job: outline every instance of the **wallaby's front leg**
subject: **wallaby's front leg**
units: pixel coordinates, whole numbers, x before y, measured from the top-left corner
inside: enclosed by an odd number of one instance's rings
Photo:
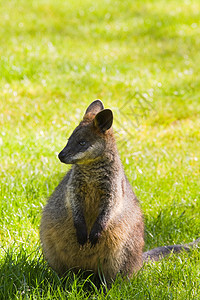
[[[72,206],[72,210],[73,216],[74,226],[76,230],[77,240],[79,244],[79,245],[83,246],[87,241],[88,237],[87,230],[87,228],[84,216],[83,209],[81,204],[82,202],[80,198],[78,200],[76,194],[76,200],[73,201]]]
[[[109,207],[106,208],[108,209],[103,209],[99,215],[93,226],[89,235],[89,240],[91,244],[91,246],[95,246],[101,236],[102,232],[106,229],[108,223],[109,217]]]
[[[100,188],[100,189],[102,193],[100,200],[100,212],[93,226],[89,235],[89,240],[92,246],[95,246],[101,236],[103,231],[106,230],[110,217],[110,213],[112,209],[113,205],[113,191],[111,191],[111,187],[110,178],[109,179],[101,183],[103,183],[103,184]]]

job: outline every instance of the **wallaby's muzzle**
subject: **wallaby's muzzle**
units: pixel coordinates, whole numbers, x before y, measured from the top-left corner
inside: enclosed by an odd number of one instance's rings
[[[67,151],[66,147],[59,153],[58,157],[62,163],[69,164],[73,163],[72,162],[70,153]]]
[[[62,163],[68,164],[72,164],[76,163],[76,159],[74,159],[74,155],[72,150],[70,146],[67,144],[64,148],[58,155],[58,157]]]
[[[65,163],[65,154],[63,150],[58,154],[58,158],[59,158],[61,162]]]

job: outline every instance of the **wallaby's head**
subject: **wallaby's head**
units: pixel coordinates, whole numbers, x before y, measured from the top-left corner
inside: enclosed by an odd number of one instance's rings
[[[92,162],[97,159],[103,156],[106,149],[112,138],[111,128],[113,121],[113,115],[111,109],[104,109],[103,103],[99,100],[94,100],[89,106],[86,111],[82,121],[80,123],[75,129],[70,137],[69,136],[68,142],[64,149],[60,152],[58,156],[62,163],[71,164],[86,164]]]

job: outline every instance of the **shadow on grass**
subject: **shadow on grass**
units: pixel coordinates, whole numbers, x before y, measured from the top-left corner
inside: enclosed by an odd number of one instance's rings
[[[34,299],[87,299],[91,297],[101,299],[105,299],[116,293],[123,293],[122,298],[118,298],[122,300],[127,292],[127,298],[131,289],[134,296],[148,293],[144,284],[147,279],[142,269],[139,276],[133,278],[129,281],[125,281],[119,276],[115,282],[112,289],[108,291],[105,285],[100,284],[96,277],[90,274],[81,272],[75,275],[71,270],[66,274],[65,278],[59,278],[57,274],[50,268],[43,258],[40,247],[36,245],[31,253],[27,242],[23,245],[18,247],[12,244],[8,250],[4,250],[4,254],[0,261],[0,299],[22,299],[27,298]],[[186,242],[190,242],[189,238],[192,234],[188,232],[188,222],[192,222],[192,217],[189,221],[186,213],[177,208],[173,210],[168,208],[163,210],[155,216],[148,216],[148,220],[146,220],[147,246],[150,249],[169,244],[175,239],[177,243]],[[199,234],[194,229],[194,233]],[[137,283],[139,290],[137,292]]]
[[[35,251],[30,254],[27,254],[28,250],[21,247],[17,247],[12,246],[9,250],[5,250],[4,258],[1,260],[0,269],[0,299],[17,299],[26,297],[29,295],[33,295],[36,297],[46,297],[50,296],[61,299],[64,299],[68,296],[73,296],[76,300],[76,295],[82,296],[83,298],[87,296],[91,293],[102,293],[103,289],[94,275],[82,272],[75,274],[71,271],[68,272],[64,278],[60,278],[48,265],[44,260],[39,247]]]
[[[116,297],[119,299],[134,299],[130,295],[130,292],[137,300],[141,299],[135,286],[138,281],[138,276],[133,276],[132,280],[125,279],[118,275],[114,283],[109,288],[104,284],[100,283],[96,276],[83,272],[75,274],[71,271],[68,272],[64,278],[59,278],[57,274],[53,271],[43,259],[40,249],[37,249],[29,255],[27,254],[28,250],[21,247],[16,247],[12,246],[9,251],[5,251],[5,255],[0,266],[0,299],[4,300],[13,299],[60,299],[58,300],[67,299],[112,299]],[[142,288],[145,296],[147,292],[145,283]],[[139,274],[143,274],[142,269]]]

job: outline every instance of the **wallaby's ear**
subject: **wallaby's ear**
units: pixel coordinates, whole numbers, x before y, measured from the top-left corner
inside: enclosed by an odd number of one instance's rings
[[[94,117],[93,123],[96,128],[100,129],[100,131],[104,133],[107,130],[112,126],[113,120],[113,114],[111,110],[109,109],[105,109],[101,111]]]
[[[104,109],[104,106],[101,100],[96,100],[92,102],[88,107],[85,113],[86,114],[90,112],[90,113],[95,114],[99,113],[100,111]]]

